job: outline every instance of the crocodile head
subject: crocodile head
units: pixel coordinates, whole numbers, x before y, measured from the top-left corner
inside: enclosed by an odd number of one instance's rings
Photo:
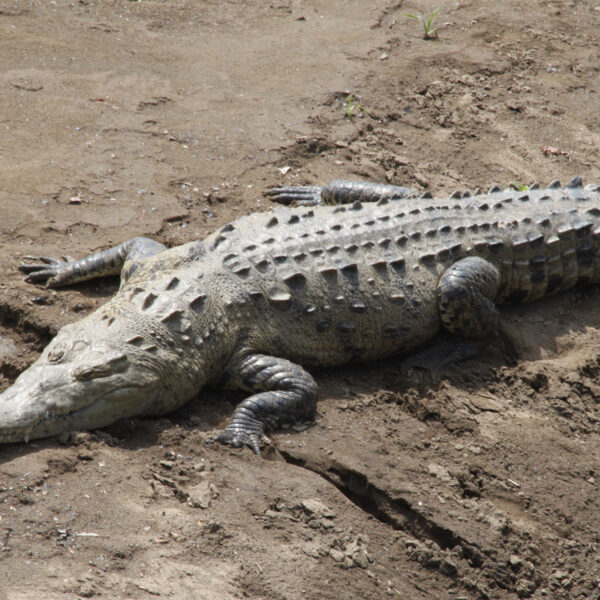
[[[144,414],[156,414],[173,409],[177,394],[167,392],[157,364],[157,358],[134,344],[123,343],[118,327],[98,327],[99,319],[92,314],[81,322],[63,327],[34,364],[21,374],[10,388],[0,395],[0,442],[15,442],[51,436],[69,431],[102,428],[121,418]],[[168,370],[170,365],[161,365]]]

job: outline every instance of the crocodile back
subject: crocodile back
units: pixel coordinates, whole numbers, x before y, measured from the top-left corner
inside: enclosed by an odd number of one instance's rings
[[[249,342],[257,351],[277,353],[306,364],[338,364],[354,359],[371,359],[414,348],[436,334],[440,326],[435,293],[440,275],[453,263],[467,256],[480,256],[498,266],[502,278],[497,303],[529,301],[570,288],[578,282],[600,282],[600,200],[597,187],[564,187],[554,186],[522,192],[493,188],[489,193],[466,197],[451,196],[445,199],[409,198],[381,202],[307,208],[278,208],[269,213],[260,213],[244,217],[215,233],[204,242],[208,252],[203,261],[214,266],[213,274],[220,273],[220,294],[233,300],[238,319],[246,320]]]
[[[179,246],[147,260],[123,287],[116,303],[130,302],[148,327],[164,329],[163,336],[173,336],[173,343],[188,347],[195,360],[216,365],[226,363],[226,357],[240,348],[288,358],[305,365],[331,365],[376,358],[413,349],[434,336],[441,327],[436,291],[441,274],[455,262],[468,256],[479,256],[491,262],[501,271],[497,303],[529,301],[570,288],[578,282],[600,282],[600,198],[597,187],[561,187],[521,191],[492,189],[489,193],[465,197],[455,194],[447,199],[411,198],[308,208],[283,208],[240,218],[202,241]]]

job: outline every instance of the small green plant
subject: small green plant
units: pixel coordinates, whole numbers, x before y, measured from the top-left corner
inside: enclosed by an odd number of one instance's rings
[[[365,106],[360,102],[360,98],[353,93],[349,93],[342,102],[345,109],[345,114],[346,118],[351,118],[357,114],[363,112],[369,115],[369,112]]]
[[[424,28],[424,32],[423,39],[428,40],[437,39],[437,30],[433,28],[433,22],[439,10],[439,7],[437,7],[426,20],[422,15],[418,15],[408,14],[405,16],[421,21]]]
[[[514,182],[510,182],[509,186],[514,189],[518,191],[526,191],[528,190],[528,186],[524,185],[521,185],[513,181]]]

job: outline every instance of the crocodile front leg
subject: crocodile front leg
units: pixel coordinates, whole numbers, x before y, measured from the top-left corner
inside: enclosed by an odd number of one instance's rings
[[[41,261],[41,263],[22,263],[18,268],[28,275],[25,279],[28,283],[45,283],[47,288],[56,288],[96,278],[121,274],[121,279],[126,280],[135,269],[137,262],[166,250],[165,246],[153,240],[143,237],[136,237],[110,249],[93,254],[85,258],[77,260],[65,256],[60,259],[48,257],[36,257],[26,256],[25,259]]]
[[[229,367],[224,383],[228,387],[255,392],[237,407],[230,422],[222,432],[215,437],[216,441],[238,447],[245,445],[253,449],[255,453],[260,454],[259,441],[270,442],[264,433],[264,429],[311,420],[314,416],[316,409],[317,386],[312,376],[299,366],[287,360],[262,354],[252,354],[241,359]]]
[[[364,202],[375,202],[385,199],[389,200],[403,198],[407,196],[417,195],[417,192],[405,187],[368,182],[356,182],[341,180],[331,182],[325,186],[280,186],[266,190],[265,195],[274,201],[286,205],[293,202],[298,205],[331,205],[352,203],[357,201]]]

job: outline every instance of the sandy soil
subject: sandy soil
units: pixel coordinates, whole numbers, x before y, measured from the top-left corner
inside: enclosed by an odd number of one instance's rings
[[[434,3],[333,0],[154,0],[0,0],[0,386],[3,390],[35,357],[59,327],[80,318],[114,294],[117,281],[96,282],[56,292],[25,284],[16,268],[24,255],[83,255],[141,234],[171,245],[202,237],[239,215],[271,208],[261,191],[278,183],[321,183],[338,177],[389,181],[442,195],[460,189],[583,177],[600,182],[599,5],[584,1],[441,1]],[[600,315],[597,286],[502,312],[509,345],[495,348],[431,381],[398,359],[316,373],[321,390],[318,422],[307,430],[274,433],[274,448],[261,459],[249,452],[204,443],[225,422],[240,395],[208,391],[168,419],[127,421],[104,431],[0,448],[0,600],[37,598],[366,599],[600,598]],[[439,4],[437,41],[422,40],[421,24],[406,13],[428,13]]]

